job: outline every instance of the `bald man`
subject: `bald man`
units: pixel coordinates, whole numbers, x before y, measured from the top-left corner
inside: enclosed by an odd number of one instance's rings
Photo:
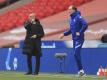
[[[61,39],[65,36],[67,36],[71,34],[72,34],[73,44],[74,55],[78,68],[78,75],[81,76],[85,75],[85,73],[83,69],[83,66],[81,62],[81,49],[84,42],[84,33],[87,28],[88,24],[87,23],[81,15],[80,10],[79,12],[75,6],[70,6],[68,9],[69,15],[70,13],[70,18],[69,22],[70,26],[69,30],[65,31],[64,33],[60,35],[60,39]]]
[[[41,24],[40,23],[40,22],[36,17],[35,13],[33,13],[29,15],[29,20],[25,22],[24,26],[26,30],[26,36],[24,41],[23,54],[25,54],[27,56],[27,60],[28,72],[27,71],[26,75],[32,75],[30,74],[38,75],[39,74],[40,64],[40,57],[42,56],[41,47],[41,39],[44,35],[44,31]],[[36,61],[34,62],[36,62],[35,66],[35,70],[33,73],[32,68],[32,63],[31,59],[32,61],[32,56],[34,56]]]

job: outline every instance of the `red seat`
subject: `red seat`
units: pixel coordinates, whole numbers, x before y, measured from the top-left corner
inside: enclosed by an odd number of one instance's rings
[[[22,7],[15,10],[10,11],[4,14],[0,15],[0,22],[1,28],[0,26],[0,31],[3,30],[3,31],[6,30],[13,28],[16,26],[20,26],[23,25],[24,22],[28,19],[28,15],[33,12],[36,13],[36,14],[39,19],[43,19],[42,18],[50,16],[54,14],[62,11],[67,9],[69,6],[73,4],[77,6],[86,2],[93,1],[91,0],[56,0],[58,1],[54,0],[34,0],[34,1],[24,6],[22,6]],[[0,1],[4,1],[2,0],[0,0]],[[8,21],[7,19],[8,17]]]

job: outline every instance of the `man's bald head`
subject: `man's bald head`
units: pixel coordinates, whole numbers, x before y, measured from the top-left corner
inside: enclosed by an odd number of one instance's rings
[[[29,13],[29,17],[33,16],[37,16],[36,15],[35,13],[31,13],[30,15]]]
[[[75,10],[76,11],[78,9],[74,6],[72,5],[68,7],[68,10]]]
[[[36,19],[36,14],[35,13],[31,13],[30,15],[29,13],[29,20],[31,21]]]
[[[77,11],[77,8],[74,6],[72,5],[68,7],[68,12],[71,14],[76,11]]]

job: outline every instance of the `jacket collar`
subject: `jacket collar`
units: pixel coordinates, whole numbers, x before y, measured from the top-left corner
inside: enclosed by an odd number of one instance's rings
[[[70,15],[72,19],[76,17],[77,15],[81,15],[80,11],[76,11]]]

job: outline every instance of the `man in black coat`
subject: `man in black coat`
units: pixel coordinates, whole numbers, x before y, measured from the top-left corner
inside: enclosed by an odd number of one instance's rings
[[[32,62],[31,59],[32,61],[32,56],[35,56],[36,60],[35,71],[34,70],[34,75],[38,75],[40,67],[40,57],[42,56],[41,47],[41,39],[44,35],[44,31],[41,24],[40,23],[38,19],[36,19],[36,15],[33,13],[29,15],[29,20],[26,22],[25,22],[24,26],[26,30],[26,35],[24,43],[23,52],[23,54],[27,55],[27,58],[28,72],[25,74],[28,75],[32,74]]]

